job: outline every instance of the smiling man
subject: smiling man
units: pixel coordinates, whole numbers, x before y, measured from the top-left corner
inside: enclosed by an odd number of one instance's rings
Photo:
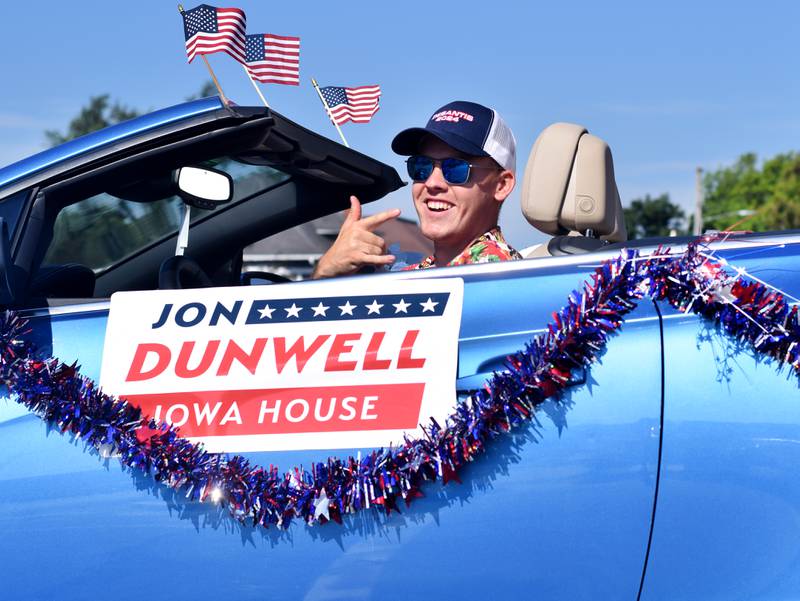
[[[410,156],[407,161],[408,173],[413,181],[412,196],[422,233],[434,243],[434,253],[409,269],[420,269],[441,266],[491,262],[521,258],[518,252],[506,243],[497,224],[502,204],[515,186],[515,140],[510,129],[496,111],[475,103],[457,101],[448,104],[434,113],[424,128],[410,128],[399,133],[392,142],[392,149],[399,154]],[[314,272],[314,278],[330,277],[354,273],[363,266],[385,266],[393,263],[396,257],[386,254],[386,243],[372,230],[401,214],[397,208],[362,219],[360,202],[351,196],[351,209],[334,244],[321,258]]]

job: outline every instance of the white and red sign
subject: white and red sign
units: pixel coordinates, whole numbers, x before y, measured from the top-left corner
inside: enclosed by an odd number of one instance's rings
[[[459,332],[464,283],[459,278],[386,282],[359,280],[356,291],[352,281],[328,281],[289,285],[116,293],[112,296],[100,382],[105,392],[122,397],[141,407],[146,414],[179,427],[182,435],[203,443],[212,452],[378,447],[402,441],[403,434],[420,435],[419,425],[432,417],[441,423],[454,407]]]

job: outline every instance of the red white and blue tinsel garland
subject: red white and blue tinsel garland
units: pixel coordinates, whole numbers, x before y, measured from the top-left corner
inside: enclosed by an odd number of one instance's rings
[[[562,310],[555,312],[546,333],[536,337],[507,361],[508,370],[494,375],[481,391],[460,402],[443,426],[432,419],[421,438],[406,438],[400,446],[373,451],[362,458],[335,458],[314,464],[310,472],[296,468],[286,472],[251,464],[245,457],[211,454],[179,435],[178,431],[142,415],[138,408],[102,393],[92,381],[80,375],[76,366],[65,365],[54,358],[39,359],[34,348],[24,340],[26,323],[11,311],[0,316],[0,378],[15,399],[52,426],[76,436],[97,449],[112,449],[124,465],[147,473],[172,488],[184,490],[188,498],[225,504],[234,518],[255,525],[285,527],[296,516],[309,523],[341,520],[342,515],[377,505],[387,514],[422,494],[420,489],[426,481],[458,479],[458,469],[481,454],[491,441],[532,417],[538,405],[568,387],[572,371],[595,362],[609,340],[641,298],[665,301],[680,311],[695,313],[715,322],[723,331],[758,352],[788,366],[800,377],[800,320],[797,306],[790,305],[780,293],[767,285],[726,272],[720,262],[695,243],[679,255],[660,249],[646,256],[630,250],[602,264],[580,290],[573,291]]]

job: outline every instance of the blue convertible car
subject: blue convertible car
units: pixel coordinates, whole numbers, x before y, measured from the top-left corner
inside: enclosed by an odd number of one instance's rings
[[[224,106],[214,97],[158,111],[57,147],[0,170],[0,300],[28,321],[26,337],[42,354],[80,365],[81,373],[169,421],[212,451],[237,452],[253,464],[278,467],[296,489],[331,456],[369,458],[372,450],[396,442],[427,418],[428,399],[409,375],[428,358],[451,406],[478,390],[548,324],[597,267],[630,247],[653,253],[664,240],[626,241],[608,147],[579,127],[560,123],[543,132],[532,152],[522,185],[523,210],[530,222],[554,237],[523,261],[362,275],[330,282],[281,283],[272,273],[242,274],[242,249],[261,238],[347,207],[350,193],[369,203],[403,185],[394,169],[300,127],[269,109]],[[475,460],[411,490],[385,476],[411,503],[388,507],[373,491],[349,490],[348,512],[318,495],[282,526],[235,520],[222,493],[168,486],[148,471],[120,463],[118,449],[92,446],[42,420],[10,394],[0,400],[0,594],[2,599],[688,599],[800,599],[800,405],[797,376],[703,318],[643,298],[590,368],[569,370],[565,390],[538,405],[531,419],[496,437]],[[800,295],[800,234],[786,232],[732,236],[708,242],[704,250],[733,272],[768,284],[792,304]],[[278,377],[295,370],[291,397],[262,380],[258,404],[236,404],[261,375],[264,354]],[[357,369],[365,372],[365,386],[399,395],[396,405],[381,405],[380,395],[340,396]],[[194,392],[192,380],[218,404],[168,403]],[[328,412],[321,400],[315,379],[303,370],[306,362],[324,378]],[[370,333],[360,359],[350,361],[362,337],[357,321]],[[169,392],[148,386],[169,372]],[[433,319],[449,320],[423,340]],[[269,336],[252,333],[270,320]],[[678,253],[690,241],[670,239]]]

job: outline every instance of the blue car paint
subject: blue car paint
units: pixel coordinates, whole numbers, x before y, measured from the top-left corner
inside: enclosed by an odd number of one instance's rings
[[[800,460],[800,405],[796,378],[777,373],[775,363],[758,359],[749,351],[740,351],[731,339],[710,330],[699,319],[680,317],[665,320],[665,351],[668,357],[662,468],[656,519],[643,599],[796,599],[800,588],[800,480],[795,476]]]
[[[129,139],[146,132],[199,115],[217,110],[224,107],[218,97],[209,97],[185,103],[146,114],[142,116],[80,137],[39,153],[0,169],[0,188],[57,164],[101,148]]]
[[[0,540],[0,556],[13,578],[9,581],[14,598],[90,598],[96,593],[121,600],[138,596],[143,572],[151,582],[179,582],[180,596],[206,595],[239,598],[377,599],[489,597],[526,599],[533,591],[543,598],[634,598],[638,590],[648,538],[657,471],[661,365],[657,314],[646,301],[590,374],[586,385],[573,389],[561,403],[547,403],[538,421],[496,442],[485,456],[462,471],[463,484],[428,485],[422,498],[388,519],[373,511],[347,517],[343,526],[309,527],[296,522],[285,532],[240,527],[216,508],[189,502],[146,477],[121,470],[115,459],[105,460],[47,428],[32,415],[0,424],[0,491],[0,529],[18,533]],[[559,268],[531,261],[527,270],[504,273],[489,266],[465,271],[465,300],[460,363],[468,371],[491,357],[520,349],[530,330],[543,326],[568,293],[584,279],[591,266],[574,264]],[[90,376],[98,371],[105,315],[102,309],[92,315],[42,317],[36,327],[52,337],[53,353],[67,360],[79,359]],[[253,461],[289,468],[347,450],[248,454]],[[49,558],[50,580],[36,579],[36,566],[25,559],[33,554]],[[495,311],[498,289],[518,311]],[[148,587],[149,597],[173,596],[175,591]],[[459,275],[458,267],[444,275]]]
[[[685,316],[665,308],[666,387],[662,468],[657,513],[643,599],[795,599],[800,595],[800,482],[796,474],[800,459],[800,397],[797,377],[785,369],[780,372],[775,362],[757,357],[750,349],[738,347],[735,341],[709,327],[696,317]],[[740,250],[723,253],[732,264],[746,268],[748,274],[769,282],[796,299],[800,297],[800,271],[796,245],[750,251]]]

